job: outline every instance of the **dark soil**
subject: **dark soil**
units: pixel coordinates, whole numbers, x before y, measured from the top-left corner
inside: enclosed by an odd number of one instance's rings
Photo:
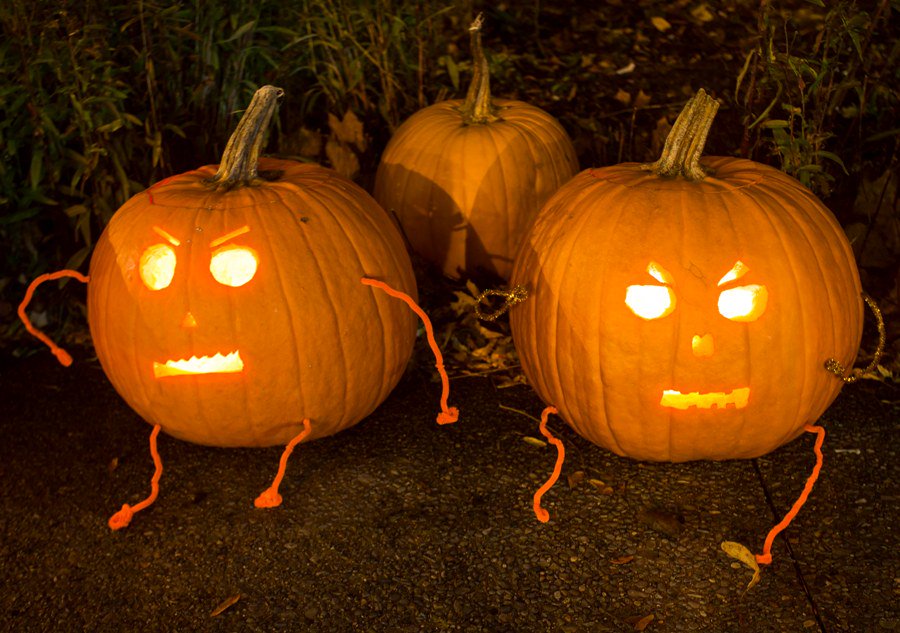
[[[562,479],[544,498],[551,522],[539,524],[531,509],[532,494],[551,472],[556,451],[524,441],[539,434],[533,421],[500,405],[537,415],[543,406],[527,386],[497,390],[487,378],[454,379],[451,402],[461,407],[460,422],[439,428],[434,422],[439,391],[428,370],[412,370],[385,403],[361,424],[332,437],[298,447],[281,488],[285,504],[274,510],[255,510],[252,501],[272,481],[280,450],[204,448],[162,436],[159,444],[165,466],[159,499],[123,530],[112,533],[105,522],[125,501],[133,504],[146,495],[152,466],[147,450],[148,427],[122,402],[86,350],[65,370],[45,353],[0,365],[3,416],[0,420],[0,631],[220,631],[632,631],[851,631],[870,632],[900,630],[900,537],[894,526],[898,508],[898,394],[895,388],[872,382],[848,386],[826,415],[825,469],[806,506],[774,547],[775,560],[756,587],[745,593],[751,573],[720,551],[721,540],[738,540],[758,552],[765,534],[796,498],[813,464],[812,437],[803,437],[761,459],[718,463],[646,464],[620,458],[579,438],[557,418],[550,425],[568,448]],[[566,478],[580,470],[586,478],[572,488]],[[236,595],[238,601],[214,617],[215,608]],[[600,479],[613,489],[608,495],[587,480]]]

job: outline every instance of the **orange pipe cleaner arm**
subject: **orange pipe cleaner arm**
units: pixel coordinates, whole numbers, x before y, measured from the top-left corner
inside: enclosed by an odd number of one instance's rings
[[[43,274],[34,279],[29,286],[17,312],[20,319],[29,333],[47,345],[62,365],[67,367],[72,364],[72,358],[65,350],[59,347],[43,332],[33,326],[27,315],[26,310],[38,286],[44,282],[65,277],[74,278],[84,283],[88,283],[89,277],[74,270],[64,269],[53,273]]]
[[[128,504],[123,504],[122,508],[111,517],[108,522],[109,527],[113,530],[118,530],[128,526],[135,513],[140,511],[151,505],[156,500],[159,490],[159,481],[161,477],[163,469],[161,459],[157,450],[157,437],[161,428],[159,424],[155,424],[150,435],[150,450],[155,466],[155,471],[151,481],[151,492],[149,496],[134,506],[133,507]]]
[[[804,430],[808,432],[818,434],[813,448],[816,456],[816,463],[810,476],[807,481],[801,494],[790,510],[778,525],[772,528],[766,537],[762,553],[755,556],[758,564],[770,564],[772,560],[771,550],[775,537],[786,528],[796,516],[806,501],[820,473],[823,463],[823,455],[821,450],[825,437],[825,429],[817,425],[805,425]]]
[[[556,446],[558,454],[552,475],[534,495],[533,504],[534,511],[538,520],[544,523],[549,521],[549,512],[540,506],[540,501],[542,497],[556,482],[560,475],[565,456],[565,451],[564,446],[561,441],[553,436],[546,427],[549,414],[558,414],[558,410],[552,406],[548,406],[542,411],[539,429],[543,436]]]
[[[285,474],[287,462],[297,444],[301,442],[311,431],[310,420],[305,418],[302,422],[304,429],[289,441],[280,458],[279,468],[271,486],[258,496],[254,501],[255,508],[271,508],[279,506],[282,502],[282,498],[278,491],[279,486],[282,481]]]
[[[428,343],[432,350],[436,360],[436,367],[440,375],[442,383],[441,410],[437,417],[437,423],[442,425],[458,421],[459,412],[456,407],[448,407],[449,387],[449,379],[444,367],[442,354],[435,339],[432,325],[430,319],[409,295],[392,288],[382,281],[363,277],[360,281],[366,285],[379,288],[391,296],[403,300],[415,312],[422,321],[426,331]]]

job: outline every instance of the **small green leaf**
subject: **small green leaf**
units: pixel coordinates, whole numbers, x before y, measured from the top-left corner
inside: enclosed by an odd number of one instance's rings
[[[823,150],[819,150],[816,155],[825,158],[826,158],[839,165],[844,172],[844,173],[850,175],[844,163],[840,157],[836,154],[828,151]]]
[[[244,35],[251,30],[255,26],[256,22],[255,20],[250,20],[252,21],[247,22],[237,29],[233,35],[227,39],[220,41],[220,44],[228,43],[237,39]]]

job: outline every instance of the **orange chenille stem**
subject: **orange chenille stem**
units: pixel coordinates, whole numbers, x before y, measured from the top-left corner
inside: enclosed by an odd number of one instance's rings
[[[38,286],[44,282],[65,277],[74,278],[84,283],[88,283],[89,277],[73,270],[65,269],[53,273],[43,274],[32,281],[27,290],[24,298],[18,308],[18,315],[28,332],[46,344],[62,365],[69,367],[72,362],[71,356],[63,349],[59,347],[46,335],[41,331],[33,326],[27,315],[26,310]]]
[[[565,456],[565,450],[561,441],[553,436],[546,427],[549,414],[558,414],[557,408],[549,406],[542,411],[539,429],[542,434],[548,441],[556,446],[558,453],[556,463],[552,474],[545,484],[534,494],[533,505],[534,511],[538,520],[545,523],[549,521],[549,512],[540,506],[540,501],[542,497],[555,483],[558,479],[560,475]]]
[[[391,296],[403,300],[419,316],[425,327],[428,343],[432,350],[436,360],[436,367],[440,375],[442,383],[441,410],[437,417],[437,424],[455,423],[458,419],[459,412],[457,408],[448,406],[449,390],[449,379],[444,367],[442,354],[434,336],[433,328],[430,319],[417,303],[408,295],[392,288],[382,281],[363,277],[360,281],[366,285],[379,288]]]
[[[123,504],[122,508],[111,517],[108,522],[109,527],[113,530],[118,530],[128,526],[134,514],[148,507],[156,500],[159,490],[159,481],[161,477],[163,469],[161,459],[157,450],[157,437],[161,428],[159,424],[155,424],[151,433],[149,442],[151,455],[155,466],[155,471],[151,481],[151,492],[148,497],[134,506],[127,504]]]
[[[823,463],[823,454],[821,449],[825,438],[825,428],[815,425],[805,425],[804,430],[808,432],[818,434],[813,448],[816,456],[816,463],[810,476],[807,481],[801,494],[790,510],[778,525],[772,528],[766,537],[762,553],[756,555],[756,561],[760,564],[770,564],[772,560],[771,550],[775,537],[786,528],[796,516],[806,501],[820,473]]]
[[[278,470],[271,486],[260,494],[254,501],[255,508],[272,508],[281,505],[283,497],[279,494],[278,489],[284,477],[288,460],[297,444],[301,442],[311,432],[311,428],[309,419],[302,420],[303,430],[293,438],[288,443],[281,456]]]

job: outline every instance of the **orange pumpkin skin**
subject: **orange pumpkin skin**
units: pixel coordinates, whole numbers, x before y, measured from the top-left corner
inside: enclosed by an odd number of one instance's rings
[[[332,434],[360,421],[383,401],[404,372],[415,338],[415,317],[400,303],[359,283],[363,275],[380,279],[414,296],[416,292],[414,276],[400,233],[378,204],[359,187],[331,170],[290,161],[259,159],[260,172],[282,172],[277,180],[216,192],[203,183],[217,172],[213,165],[177,176],[131,198],[113,217],[98,242],[91,261],[88,306],[91,333],[100,362],[118,392],[139,415],[175,437],[200,444],[223,446],[266,446],[286,443],[301,430],[303,417],[312,420],[311,439]],[[256,253],[259,262],[251,279],[236,288],[216,281],[211,262],[224,248]],[[244,365],[239,372],[198,374],[156,372],[168,361],[238,352]],[[154,248],[163,250],[176,266],[167,286],[151,290],[142,273],[143,257]]]
[[[553,117],[541,109],[520,101],[494,99],[498,121],[466,125],[460,110],[463,100],[449,100],[424,108],[413,115],[398,128],[385,149],[376,176],[374,196],[387,211],[396,215],[413,249],[452,278],[483,269],[504,279],[508,278],[518,245],[540,208],[557,189],[578,172],[576,153],[564,129]]]
[[[524,284],[530,297],[511,311],[511,329],[525,374],[543,400],[557,407],[561,416],[582,436],[622,456],[655,461],[749,458],[765,454],[801,434],[804,425],[818,418],[838,394],[843,382],[822,367],[831,357],[850,367],[861,339],[863,310],[860,283],[850,245],[831,213],[797,181],[773,168],[742,159],[708,157],[700,161],[715,174],[699,182],[660,177],[632,163],[584,171],[563,188],[543,208],[517,258],[510,284]],[[767,294],[763,312],[745,320],[731,320],[719,312],[723,293],[731,288],[764,287]],[[626,303],[632,286],[650,286],[672,298],[669,313],[655,318],[641,318]],[[702,394],[694,405],[683,395],[663,406],[665,390]],[[738,279],[724,278],[738,261],[744,265]],[[651,263],[655,264],[659,281],[647,272]]]

